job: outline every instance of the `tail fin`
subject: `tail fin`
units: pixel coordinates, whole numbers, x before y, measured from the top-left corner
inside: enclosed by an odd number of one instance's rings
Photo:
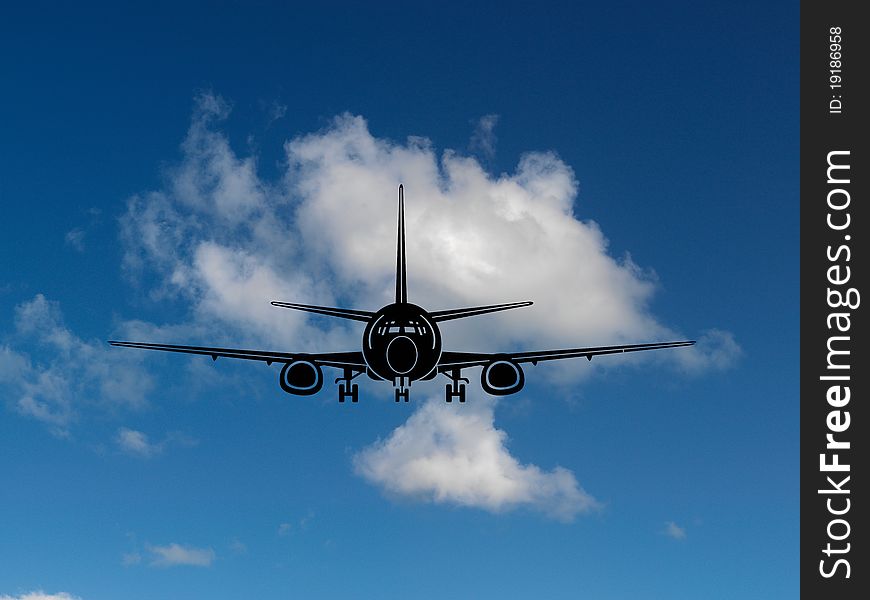
[[[405,254],[404,212],[404,208],[403,185],[399,184],[398,193],[399,198],[398,221],[397,258],[396,285],[396,303],[401,304],[407,303],[406,259]]]

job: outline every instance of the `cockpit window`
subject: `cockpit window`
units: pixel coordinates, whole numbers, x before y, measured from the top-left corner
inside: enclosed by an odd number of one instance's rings
[[[396,321],[389,321],[377,328],[377,335],[384,335],[388,333],[394,334],[401,333],[423,335],[427,334],[427,329],[424,324],[418,321],[411,321],[400,324]]]

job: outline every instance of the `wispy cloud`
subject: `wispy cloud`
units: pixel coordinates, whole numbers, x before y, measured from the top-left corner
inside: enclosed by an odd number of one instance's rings
[[[71,425],[85,409],[117,410],[122,409],[142,409],[146,404],[146,397],[152,386],[151,379],[140,363],[143,358],[115,352],[104,342],[83,340],[65,326],[59,304],[39,295],[15,308],[15,329],[0,347],[0,385],[18,412],[46,423],[57,435],[67,435]]]
[[[678,357],[680,366],[687,372],[696,373],[712,370],[726,370],[734,366],[744,353],[731,332],[715,329],[710,329],[702,333],[698,338],[695,352],[681,353]]]
[[[274,100],[266,106],[267,120],[267,127],[276,121],[282,119],[286,114],[288,109],[288,105],[280,102],[278,100]]]
[[[354,463],[358,473],[391,493],[439,503],[450,503],[498,512],[524,507],[540,511],[560,520],[571,521],[576,515],[598,508],[598,502],[580,487],[573,473],[560,467],[545,471],[534,465],[522,465],[507,449],[507,434],[494,426],[493,402],[480,399],[464,406],[448,405],[437,399],[430,399],[403,425],[395,429],[389,437],[363,450],[355,456]]]
[[[495,114],[488,114],[483,116],[474,123],[474,129],[469,144],[469,150],[477,154],[482,158],[486,160],[491,160],[495,155],[497,139],[495,132],[495,128],[499,120],[499,116]]]
[[[307,529],[311,524],[315,516],[313,511],[309,510],[304,516],[295,521],[295,525],[290,522],[283,522],[279,524],[277,532],[280,537],[288,536],[295,530],[299,530],[301,531]]]
[[[82,228],[74,228],[66,233],[65,238],[65,243],[79,252],[83,252],[85,248],[84,246],[85,232]]]
[[[682,540],[686,538],[686,533],[685,529],[679,526],[673,521],[667,521],[665,524],[665,528],[664,532],[667,536],[678,540]]]
[[[96,207],[92,207],[85,211],[88,218],[88,224],[84,227],[76,227],[70,230],[65,234],[64,239],[66,245],[79,252],[85,252],[85,240],[89,232],[100,224],[102,211]]]
[[[216,557],[215,552],[210,548],[200,548],[189,546],[184,546],[176,543],[172,543],[165,546],[146,546],[146,550],[151,554],[151,559],[148,565],[156,567],[191,566],[208,567],[212,564]]]
[[[177,445],[190,446],[196,444],[196,440],[182,434],[174,432],[166,435],[160,442],[153,442],[146,433],[139,431],[123,427],[118,430],[115,439],[116,443],[123,452],[142,458],[149,458],[161,454],[169,446],[174,444]]]
[[[65,592],[53,593],[48,593],[41,591],[32,591],[15,596],[7,595],[0,595],[0,600],[80,600],[77,596],[73,596]]]
[[[160,447],[150,442],[147,435],[142,432],[125,428],[120,428],[117,434],[116,440],[119,446],[126,452],[143,457],[150,457],[160,452]]]

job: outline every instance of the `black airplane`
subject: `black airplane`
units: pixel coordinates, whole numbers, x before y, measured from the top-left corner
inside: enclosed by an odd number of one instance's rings
[[[396,291],[395,302],[375,312],[273,301],[274,306],[364,322],[361,351],[317,353],[293,353],[118,341],[108,342],[115,346],[212,356],[215,361],[220,357],[235,358],[282,364],[278,383],[285,392],[296,395],[313,395],[321,389],[324,381],[322,367],[330,367],[342,370],[342,376],[337,378],[339,402],[358,402],[358,386],[352,380],[364,373],[374,380],[392,382],[395,389],[395,401],[409,401],[409,386],[415,381],[432,379],[441,373],[451,379],[446,388],[446,401],[458,400],[465,403],[467,378],[460,376],[463,369],[482,366],[481,386],[488,394],[501,396],[516,393],[523,388],[525,380],[522,364],[560,359],[584,357],[591,361],[592,356],[687,346],[693,345],[696,341],[683,341],[505,353],[454,352],[444,350],[438,324],[447,321],[532,305],[529,301],[436,311],[430,312],[408,301],[406,275],[403,186],[399,185]]]

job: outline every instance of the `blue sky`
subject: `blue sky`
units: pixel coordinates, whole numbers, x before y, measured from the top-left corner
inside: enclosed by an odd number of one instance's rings
[[[728,4],[614,2],[607,4],[389,6],[157,5],[122,11],[115,6],[13,8],[0,24],[2,222],[0,284],[0,599],[313,597],[792,598],[798,593],[798,3]],[[504,350],[699,338],[695,350],[529,367],[524,391],[493,402],[473,383],[466,406],[444,406],[442,380],[412,388],[412,403],[395,405],[389,387],[365,383],[359,405],[338,405],[332,385],[310,399],[283,395],[273,367],[109,349],[108,338],[298,350],[355,350],[360,331],[346,324],[302,317],[268,306],[272,299],[378,308],[392,284],[396,184],[406,183],[410,299],[430,309],[528,299],[536,306],[444,327],[445,347]]]

